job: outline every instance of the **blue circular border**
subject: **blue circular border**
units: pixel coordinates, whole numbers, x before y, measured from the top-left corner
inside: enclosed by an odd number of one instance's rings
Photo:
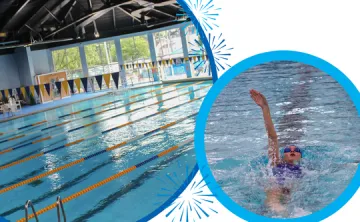
[[[327,62],[317,57],[305,53],[293,51],[273,51],[256,55],[246,59],[231,68],[223,75],[216,82],[210,90],[204,100],[197,118],[195,130],[195,147],[198,164],[202,175],[208,175],[204,178],[207,183],[210,190],[215,195],[219,202],[223,204],[226,208],[239,217],[249,221],[320,221],[332,215],[348,202],[360,186],[360,166],[348,186],[345,190],[338,198],[323,209],[306,216],[298,218],[286,219],[274,219],[258,215],[243,208],[231,199],[218,185],[208,165],[205,149],[204,140],[204,136],[208,115],[214,102],[223,89],[232,79],[244,71],[256,65],[268,62],[283,60],[296,61],[316,67],[332,76],[345,90],[351,98],[359,113],[360,111],[360,93],[349,79],[339,70]]]

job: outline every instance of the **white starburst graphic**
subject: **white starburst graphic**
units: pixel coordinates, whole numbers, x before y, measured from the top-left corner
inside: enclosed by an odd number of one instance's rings
[[[208,35],[208,39],[211,49],[214,59],[217,71],[221,70],[225,70],[227,68],[232,67],[227,62],[231,55],[230,51],[234,48],[229,48],[226,43],[225,39],[222,37],[222,33],[218,36],[213,36],[209,33]]]
[[[214,27],[219,27],[216,23],[216,19],[219,15],[218,13],[221,8],[216,8],[213,2],[213,0],[198,0],[194,1],[190,0],[186,0],[185,2],[193,13],[194,15],[197,19],[204,30],[206,31],[210,30],[210,31],[214,29]]]

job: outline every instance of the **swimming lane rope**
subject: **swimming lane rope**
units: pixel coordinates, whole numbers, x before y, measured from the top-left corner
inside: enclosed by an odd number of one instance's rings
[[[40,179],[50,175],[78,164],[95,157],[97,156],[105,153],[119,148],[125,145],[135,141],[153,134],[166,129],[176,124],[192,117],[196,116],[197,113],[195,113],[190,115],[177,120],[178,121],[171,122],[167,124],[149,131],[145,133],[124,141],[122,142],[107,148],[91,154],[87,156],[71,162],[63,165],[51,170],[33,177],[22,181],[13,185],[7,187],[0,190],[0,194],[7,192],[19,187]]]
[[[169,148],[158,154],[139,163],[119,172],[103,180],[84,189],[67,197],[63,199],[62,198],[63,205],[64,204],[95,189],[104,185],[112,181],[133,171],[148,163],[164,156],[176,150],[189,144],[195,139],[191,138],[190,138],[174,146]],[[54,203],[44,208],[43,208],[36,212],[36,216],[44,213],[57,207],[56,203]],[[23,218],[17,221],[19,222],[24,222],[27,220]],[[34,214],[30,214],[28,218],[30,219],[34,217]]]

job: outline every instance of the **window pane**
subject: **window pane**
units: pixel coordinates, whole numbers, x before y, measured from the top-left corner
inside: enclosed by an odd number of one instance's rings
[[[52,56],[54,64],[54,67],[55,71],[66,71],[67,73],[67,79],[72,79],[76,78],[81,77],[83,76],[79,49],[78,47],[74,47],[72,48],[68,48],[60,50],[56,50],[52,51]]]
[[[125,72],[128,85],[135,85],[133,84],[148,82],[153,81],[152,73],[150,68],[137,67],[133,68],[132,64],[145,63],[150,63],[150,52],[148,40],[146,35],[140,35],[142,36],[137,36],[126,38],[120,39],[121,46],[124,64],[131,64],[131,67],[129,65]]]
[[[119,71],[118,63],[117,59],[116,50],[115,46],[114,41],[106,41],[108,42],[104,42],[87,45],[83,48],[85,48],[85,53],[88,66],[89,74],[89,76],[93,76],[98,75]]]
[[[52,51],[52,55],[55,71],[59,71],[67,69],[66,68],[66,57],[65,50],[55,50],[57,51]]]
[[[184,57],[182,43],[180,33],[180,28],[175,29],[167,30],[155,33],[154,34],[155,48],[158,61],[163,60],[171,59],[182,58]],[[186,69],[185,65],[178,62],[174,64],[169,66],[160,66],[159,69],[160,74],[162,75],[164,79],[175,79],[186,78]]]
[[[181,38],[180,33],[180,29],[176,28],[176,29],[167,30],[155,33],[154,34],[155,48],[157,56],[157,60],[161,60],[173,58],[178,58],[183,57],[183,52]]]

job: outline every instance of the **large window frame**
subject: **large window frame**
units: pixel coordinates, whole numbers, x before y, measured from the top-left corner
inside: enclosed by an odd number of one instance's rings
[[[184,55],[195,56],[189,43],[192,37],[187,35],[189,29],[193,30],[191,35],[194,35],[195,28],[192,23],[183,23],[183,24],[166,27],[150,31],[146,31],[134,34],[130,34],[95,40],[87,42],[81,47],[78,43],[67,46],[58,47],[50,50],[52,56],[53,66],[53,71],[68,71],[68,79],[73,79],[86,76],[91,77],[98,75],[120,71],[121,72],[125,71],[125,78],[128,85],[132,85],[154,81],[154,72],[158,72],[161,80],[182,79],[209,76],[209,71],[199,74],[195,68],[196,62],[183,60]],[[148,53],[146,57],[141,57],[133,56],[130,60],[126,58],[126,52],[124,53],[123,44],[121,42],[124,39],[135,39],[141,36],[147,39]],[[71,70],[67,67],[60,70],[57,66],[54,51],[62,50],[66,51],[72,48],[77,48],[78,62],[81,69],[75,70]],[[92,64],[87,57],[86,49],[90,45],[102,45],[102,49],[106,43],[108,46],[111,41],[111,47],[104,47],[108,49],[101,51],[100,62]],[[163,48],[164,52],[160,53],[156,46],[160,43],[157,39],[157,33],[165,33],[164,37],[165,39],[161,44],[168,42],[167,51]],[[157,63],[159,61],[172,60],[172,63],[157,65],[157,71],[148,66],[140,67],[136,64],[149,64],[153,62]],[[129,68],[123,70],[119,70],[119,63]],[[204,49],[202,53],[198,55],[202,59],[205,54],[206,57],[206,52]],[[116,41],[120,41],[120,47],[121,52],[117,52],[118,47]],[[186,71],[189,72],[189,62],[190,64],[191,77],[187,76]],[[99,89],[94,78],[95,90]],[[116,57],[120,55],[123,55],[123,61]],[[82,67],[83,61],[86,61],[86,66]],[[103,80],[103,89],[107,88]],[[113,56],[106,56],[106,53],[115,55]],[[94,67],[100,70],[96,72]],[[183,30],[185,30],[185,36],[181,36],[184,34]],[[80,55],[86,57],[81,59]],[[187,49],[188,53],[183,51]],[[119,83],[123,82],[122,78]],[[72,73],[80,73],[75,75]],[[188,45],[184,46],[185,42]],[[136,66],[133,68],[133,63]]]

